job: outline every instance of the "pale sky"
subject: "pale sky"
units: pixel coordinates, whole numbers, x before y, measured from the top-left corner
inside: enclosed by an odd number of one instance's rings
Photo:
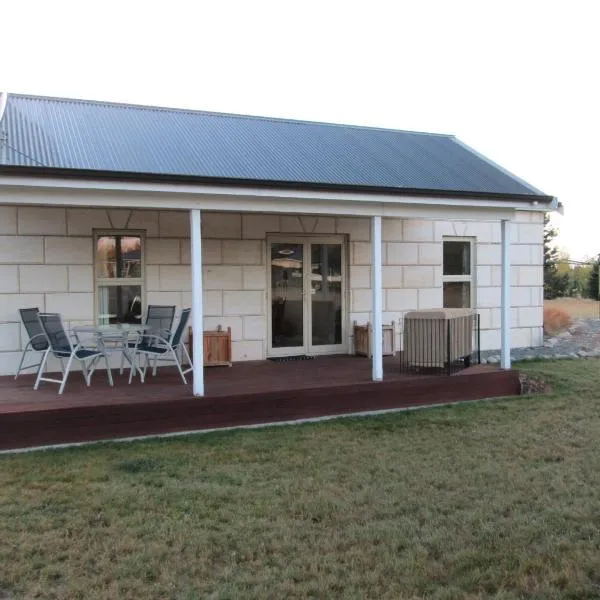
[[[561,246],[577,259],[600,253],[600,196],[597,175],[600,171],[600,80],[600,2],[593,0],[446,0],[350,1],[305,0],[197,1],[105,0],[98,2],[56,0],[4,1],[0,9],[0,91],[81,98],[291,118],[453,134],[547,194],[557,196],[566,208],[564,217],[555,217]]]

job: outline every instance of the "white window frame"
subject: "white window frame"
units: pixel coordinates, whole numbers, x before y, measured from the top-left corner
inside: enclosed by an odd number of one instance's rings
[[[121,229],[102,229],[100,230],[93,230],[93,263],[94,285],[94,321],[96,325],[101,325],[99,318],[99,287],[108,287],[131,286],[140,285],[141,309],[141,314],[144,315],[146,310],[146,293],[145,276],[146,272],[145,263],[145,230]],[[141,271],[141,277],[137,278],[107,278],[98,276],[96,255],[97,249],[98,239],[107,236],[123,236],[140,237],[141,243],[140,253],[141,257],[140,265]]]
[[[442,302],[444,290],[443,292],[444,283],[457,282],[470,284],[470,308],[475,309],[476,307],[476,302],[475,257],[476,241],[474,237],[444,236],[442,239]],[[470,275],[444,275],[444,242],[467,242],[470,246]]]
[[[348,354],[348,328],[349,270],[348,241],[347,236],[339,234],[335,235],[297,234],[272,234],[267,236],[265,249],[266,263],[267,291],[267,357],[285,356],[297,354],[319,355],[334,354]],[[272,243],[298,244],[303,246],[303,256],[305,261],[310,255],[310,244],[341,244],[341,270],[342,283],[341,292],[341,343],[332,345],[313,345],[311,332],[312,322],[312,305],[310,301],[310,269],[304,268],[303,297],[303,312],[304,342],[302,346],[293,347],[273,348],[272,343],[272,292],[271,247]]]

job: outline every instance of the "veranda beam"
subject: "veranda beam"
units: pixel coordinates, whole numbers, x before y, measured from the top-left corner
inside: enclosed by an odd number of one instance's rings
[[[510,354],[511,346],[511,339],[510,332],[511,328],[510,317],[510,287],[511,283],[510,278],[510,221],[503,219],[501,222],[501,271],[502,275],[501,282],[501,369],[511,369],[511,358]]]
[[[201,220],[201,211],[193,208],[190,212],[191,236],[191,261],[192,283],[192,322],[193,344],[193,396],[204,396],[204,390],[203,321],[203,296],[202,263]]]
[[[382,221],[381,216],[372,216],[371,221],[372,267],[372,305],[373,321],[372,334],[373,338],[372,343],[372,379],[375,381],[383,381],[383,351],[382,328],[382,255],[381,257]]]

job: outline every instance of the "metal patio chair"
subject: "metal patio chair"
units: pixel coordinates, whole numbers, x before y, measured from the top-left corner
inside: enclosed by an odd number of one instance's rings
[[[105,361],[109,383],[113,385],[112,375],[107,355],[102,342],[99,337],[97,347],[86,347],[80,342],[78,337],[74,335],[75,345],[65,330],[60,315],[56,313],[38,313],[38,319],[49,344],[42,361],[34,387],[36,391],[41,381],[60,383],[59,394],[63,393],[73,361],[78,360],[81,364],[82,372],[87,385],[90,386],[91,379],[96,363],[103,357]],[[62,367],[62,379],[56,379],[48,377],[42,377],[45,364],[51,354],[59,359]],[[67,358],[67,365],[63,367],[63,360]]]
[[[149,305],[147,309],[146,319],[144,323],[146,328],[144,333],[157,335],[164,338],[168,338],[171,334],[176,309],[176,305]],[[139,342],[139,337],[134,341],[129,341],[126,347],[130,350],[134,350]],[[124,352],[121,359],[120,372],[122,375],[125,364],[125,360],[129,356]],[[156,368],[153,373],[156,374]]]
[[[19,310],[22,322],[27,332],[29,339],[23,351],[17,371],[15,375],[15,380],[21,372],[36,367],[41,367],[43,357],[39,356],[39,362],[32,364],[24,365],[25,360],[28,352],[35,352],[40,353],[44,352],[48,349],[49,345],[47,338],[40,324],[38,317],[39,308],[27,308]]]
[[[188,383],[184,375],[192,370],[192,362],[186,347],[182,340],[184,332],[190,317],[191,308],[182,310],[178,324],[172,335],[163,336],[150,333],[144,333],[139,339],[139,344],[135,347],[133,355],[133,363],[130,372],[129,383],[131,383],[134,371],[138,369],[138,357],[145,356],[145,364],[143,369],[139,369],[141,381],[144,382],[147,368],[152,360],[154,361],[154,370],[158,361],[171,361],[175,363],[178,369],[184,384]],[[190,366],[184,370],[182,366],[182,361],[177,354],[180,352],[184,355]]]

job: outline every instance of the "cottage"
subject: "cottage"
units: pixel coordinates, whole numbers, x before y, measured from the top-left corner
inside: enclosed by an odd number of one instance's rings
[[[502,348],[502,367],[510,367],[510,347],[537,345],[542,342],[543,296],[543,213],[557,208],[557,201],[499,167],[452,136],[308,122],[0,93],[0,375],[14,374],[26,339],[16,311],[29,306],[63,314],[69,325],[126,321],[139,317],[149,303],[192,307],[194,338],[194,395],[204,394],[201,330],[231,327],[234,362],[281,356],[352,353],[352,322],[373,324],[373,380],[382,379],[381,324],[400,321],[407,311],[424,308],[473,307],[481,317],[481,348]]]

